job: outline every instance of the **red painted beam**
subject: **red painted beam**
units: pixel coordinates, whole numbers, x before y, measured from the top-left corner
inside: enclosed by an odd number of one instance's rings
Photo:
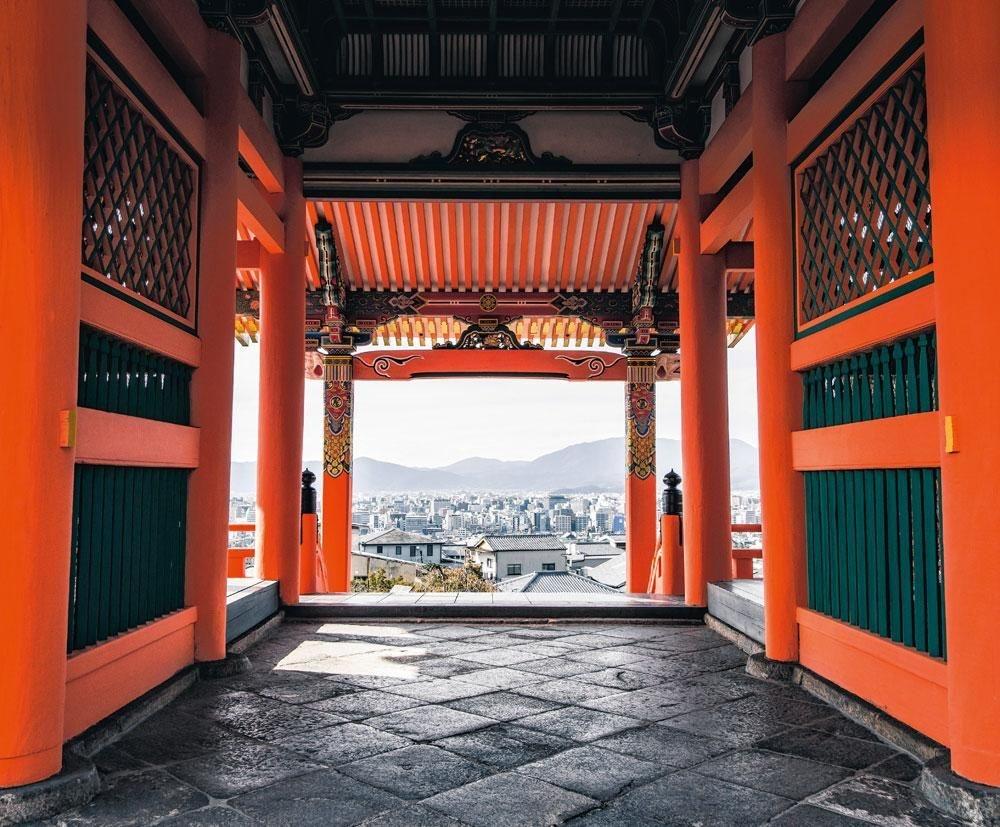
[[[621,354],[606,352],[571,350],[562,351],[544,350],[519,350],[515,351],[489,350],[415,349],[364,352],[354,357],[354,379],[361,381],[404,381],[417,378],[456,376],[512,376],[561,379],[573,381],[601,380],[624,381],[626,377],[626,358]],[[665,364],[663,378],[669,378],[668,368]]]

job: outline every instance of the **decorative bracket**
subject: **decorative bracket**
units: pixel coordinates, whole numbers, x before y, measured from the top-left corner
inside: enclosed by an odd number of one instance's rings
[[[432,349],[481,350],[541,350],[543,346],[526,342],[519,342],[513,332],[505,325],[494,319],[480,319],[478,324],[471,324],[464,330],[456,343],[448,342],[434,345]]]
[[[504,118],[493,113],[488,113],[462,127],[457,134],[452,148],[447,157],[438,151],[411,159],[410,164],[425,169],[445,169],[455,167],[488,167],[499,168],[540,166],[544,167],[563,168],[572,166],[570,159],[547,152],[538,157],[533,153],[528,135],[509,118]],[[458,115],[466,119],[466,115]]]

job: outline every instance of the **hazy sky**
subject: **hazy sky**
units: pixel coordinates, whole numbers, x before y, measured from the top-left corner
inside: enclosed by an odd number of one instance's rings
[[[355,455],[414,466],[435,467],[473,456],[507,459],[531,459],[574,443],[624,435],[624,394],[621,382],[573,382],[539,379],[469,379],[457,378],[392,382],[364,381],[355,384]],[[256,460],[259,348],[236,346],[233,446],[233,460]],[[730,435],[757,446],[755,354],[754,331],[729,353]],[[322,457],[322,381],[306,381],[303,460],[316,460]],[[679,382],[657,383],[657,436],[680,438]]]

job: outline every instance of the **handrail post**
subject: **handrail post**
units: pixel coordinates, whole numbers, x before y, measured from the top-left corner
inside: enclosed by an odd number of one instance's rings
[[[317,493],[313,485],[316,479],[315,474],[307,468],[302,472],[300,541],[299,590],[301,594],[316,594],[316,564],[318,545]]]
[[[664,477],[664,489],[662,495],[661,536],[661,563],[663,567],[663,577],[658,583],[657,593],[671,595],[684,595],[684,562],[682,536],[682,512],[683,496],[679,488],[681,477],[672,469]]]

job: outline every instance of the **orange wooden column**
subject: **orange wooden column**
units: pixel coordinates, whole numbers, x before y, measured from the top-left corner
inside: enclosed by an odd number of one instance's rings
[[[752,102],[753,204],[760,480],[763,529],[766,655],[774,660],[790,661],[798,658],[797,607],[805,604],[804,492],[801,476],[793,470],[791,432],[801,427],[801,378],[791,369],[790,352],[795,327],[793,262],[791,256],[793,232],[789,170],[786,158],[786,129],[792,101],[784,70],[785,34],[776,34],[758,41],[752,48],[753,94]]]
[[[14,0],[5,6],[0,33],[0,99],[3,111],[0,152],[0,327],[4,332],[4,351],[0,363],[0,443],[3,447],[4,496],[0,500],[0,519],[4,528],[4,563],[0,581],[0,754],[0,787],[22,785],[56,774],[61,766],[63,734],[74,455],[73,447],[61,447],[60,416],[76,406],[77,344],[79,339],[86,5],[75,0],[58,0],[44,4],[31,0]]]
[[[305,335],[305,205],[302,193],[302,165],[298,159],[284,159],[285,200],[284,211],[286,249],[283,253],[266,256],[260,282],[260,373],[257,492],[257,572],[262,579],[278,580],[280,598],[284,604],[297,604],[299,597],[299,549],[304,390],[303,352]]]
[[[649,582],[651,568],[657,545],[656,479],[655,472],[655,360],[647,349],[627,353],[626,410],[626,471],[625,494],[626,542],[626,591],[631,592],[645,592]]]
[[[195,633],[195,658],[203,662],[225,658],[226,588],[234,357],[233,328],[234,276],[236,265],[238,142],[238,96],[245,94],[240,84],[240,49],[236,39],[215,30],[208,32],[210,65],[204,93],[206,122],[206,154],[201,172],[200,261],[198,285],[198,326],[202,347],[200,365],[193,375],[191,394],[191,424],[201,429],[199,467],[192,472],[189,485],[186,578],[186,603],[199,609]]]
[[[727,369],[726,292],[725,271],[717,256],[700,255],[699,161],[690,159],[681,164],[681,196],[676,223],[680,246],[678,265],[678,289],[680,306],[681,400],[681,435],[685,505],[683,512],[685,602],[694,605],[707,605],[707,583],[731,578],[731,516]]]
[[[974,0],[958,4],[944,0],[931,0],[926,5],[926,72],[935,276],[940,410],[952,430],[952,443],[945,442],[941,462],[943,538],[951,761],[954,772],[980,783],[1000,786],[1000,658],[996,658],[1000,610],[995,591],[1000,579],[1000,562],[995,538],[1000,535],[1000,514],[996,502],[1000,447],[996,428],[1000,411],[1000,386],[995,379],[997,359],[994,316],[996,208],[991,184],[1000,178],[995,138],[1000,127],[1000,102],[995,89],[1000,72],[1000,5],[992,0]]]
[[[324,470],[322,504],[322,555],[328,592],[343,592],[349,590],[350,574],[352,495],[351,479],[353,440],[353,390],[352,357],[349,353],[324,356]]]

